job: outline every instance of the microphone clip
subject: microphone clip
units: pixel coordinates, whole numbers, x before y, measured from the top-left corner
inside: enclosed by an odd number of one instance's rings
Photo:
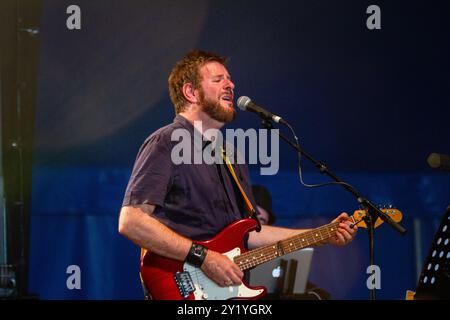
[[[268,129],[266,130],[270,130],[274,128],[273,124],[273,120],[270,118],[263,118],[262,120],[262,124],[263,128]]]

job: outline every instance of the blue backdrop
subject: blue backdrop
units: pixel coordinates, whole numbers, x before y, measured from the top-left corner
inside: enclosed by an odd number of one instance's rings
[[[142,299],[138,275],[138,248],[117,233],[117,219],[124,192],[138,148],[145,138],[156,129],[172,121],[174,114],[167,92],[167,78],[173,63],[191,49],[211,50],[230,57],[229,70],[236,85],[235,96],[246,95],[289,120],[296,130],[303,147],[377,204],[393,204],[403,212],[407,235],[401,236],[385,225],[375,231],[375,260],[382,272],[379,298],[403,300],[406,289],[415,289],[422,264],[446,205],[450,204],[450,174],[432,171],[425,162],[430,152],[450,153],[448,124],[450,65],[449,27],[445,20],[448,7],[443,1],[430,5],[413,1],[377,2],[381,9],[381,30],[368,30],[366,25],[368,1],[278,1],[246,1],[238,4],[227,1],[76,1],[81,10],[81,30],[68,30],[66,9],[73,1],[44,1],[41,35],[41,56],[39,76],[39,93],[34,146],[32,222],[30,250],[30,291],[48,299]],[[253,182],[268,185],[274,198],[274,209],[280,226],[309,227],[326,223],[343,211],[351,213],[357,208],[355,200],[340,187],[309,189],[301,187],[296,170],[296,156],[286,144],[280,144],[280,172],[273,176],[260,176],[258,166],[251,166]],[[314,257],[311,281],[326,289],[337,299],[367,299],[368,242],[365,232],[361,229],[358,238],[346,248],[319,247]],[[81,290],[69,290],[66,285],[69,265],[78,265],[81,270]],[[260,124],[254,115],[239,113],[237,120],[227,128],[259,128]],[[327,180],[305,163],[305,182],[315,183]]]

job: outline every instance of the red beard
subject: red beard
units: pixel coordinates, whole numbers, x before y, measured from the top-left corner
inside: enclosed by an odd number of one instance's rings
[[[206,113],[210,117],[215,120],[224,123],[230,122],[235,119],[236,114],[236,110],[231,105],[231,108],[225,108],[221,105],[219,101],[214,101],[205,97],[204,91],[200,89],[200,104],[202,107],[202,111]]]

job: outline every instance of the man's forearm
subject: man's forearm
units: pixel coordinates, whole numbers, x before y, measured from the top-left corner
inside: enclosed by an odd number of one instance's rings
[[[306,231],[311,229],[291,229],[266,225],[262,225],[262,229],[259,233],[254,231],[249,234],[249,245],[250,249],[252,249],[263,246],[272,244],[285,239],[299,234]]]
[[[121,211],[119,221],[119,232],[139,246],[160,255],[170,258],[182,261],[186,258],[192,244],[192,241],[176,233],[167,227],[152,216],[155,207],[151,205],[141,205],[139,206],[124,206]]]

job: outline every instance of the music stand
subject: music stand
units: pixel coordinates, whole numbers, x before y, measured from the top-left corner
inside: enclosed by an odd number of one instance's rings
[[[414,298],[415,300],[442,299],[450,300],[450,206],[448,206],[436,233],[427,257],[423,266],[416,292]]]

